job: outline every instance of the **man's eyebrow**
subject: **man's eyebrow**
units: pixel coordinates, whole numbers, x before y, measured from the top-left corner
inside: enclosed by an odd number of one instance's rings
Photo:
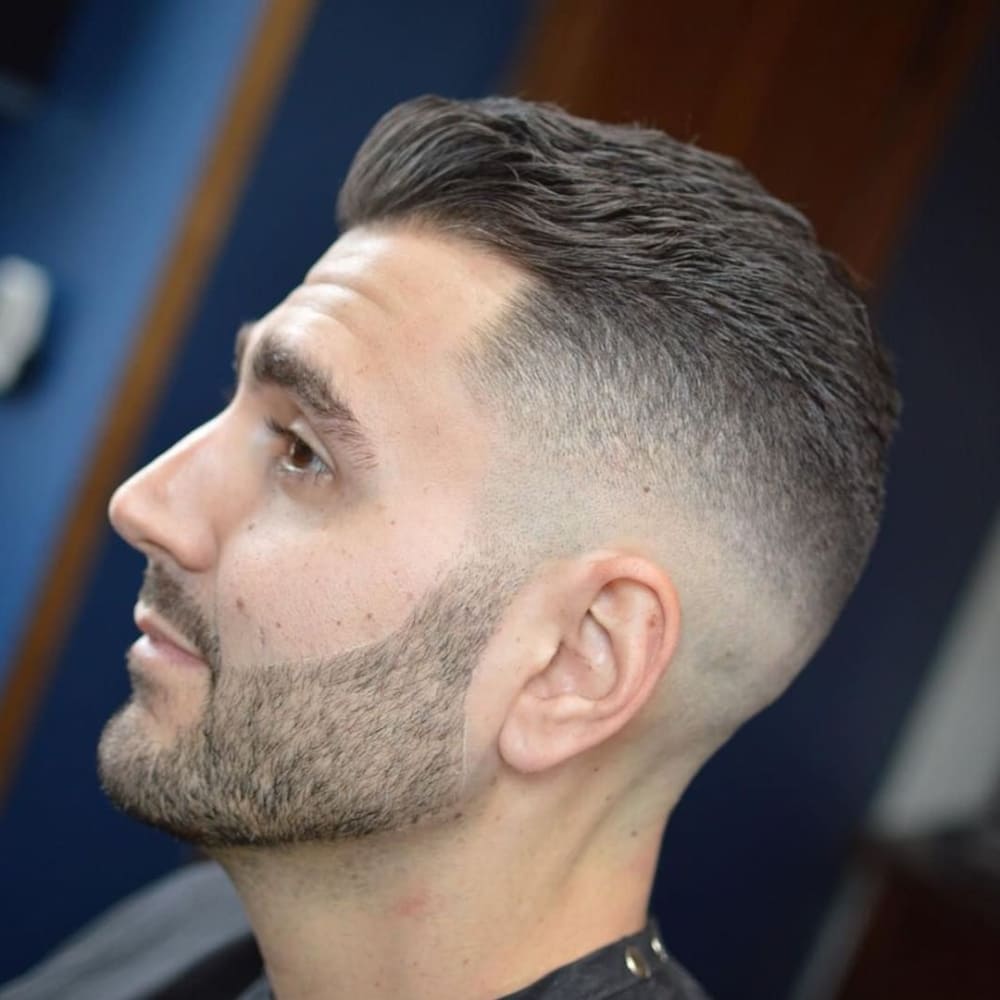
[[[343,445],[349,448],[354,458],[362,465],[372,468],[376,463],[376,450],[366,430],[350,406],[322,371],[310,359],[283,343],[275,332],[267,332],[261,336],[252,353],[249,373],[258,385],[272,385],[284,389],[315,417],[321,434],[334,436]],[[244,324],[237,334],[234,364],[239,377],[248,340],[253,324]]]

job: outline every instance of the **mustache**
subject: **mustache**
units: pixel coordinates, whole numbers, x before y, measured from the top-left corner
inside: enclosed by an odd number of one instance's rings
[[[220,645],[218,636],[196,603],[161,564],[147,564],[139,594],[139,599],[175,628],[213,668],[217,672]]]

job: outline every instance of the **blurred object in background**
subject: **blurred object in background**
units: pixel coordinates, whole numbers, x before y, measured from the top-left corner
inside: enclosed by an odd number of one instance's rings
[[[1000,847],[996,831],[975,824],[926,835],[869,842],[860,861],[872,883],[867,913],[860,924],[864,932],[840,978],[837,1000],[881,1000],[903,996],[908,1000],[937,1000],[941,997],[955,997],[964,1000],[994,1000],[1000,990]]]
[[[51,297],[51,282],[45,271],[36,264],[17,256],[0,257],[0,395],[10,391],[16,383],[25,365],[37,351],[41,342],[49,312]]]
[[[950,624],[925,683],[891,759],[871,811],[869,826],[883,838],[923,835],[960,826],[1000,834],[1000,520],[998,516]]]
[[[915,1000],[954,996],[969,1000],[995,998],[1000,975],[1000,740],[1000,518],[974,572],[884,776],[848,872],[820,938],[796,1000],[871,1000],[900,996]]]
[[[31,2],[7,3],[0,14],[0,116],[23,117],[34,110],[51,78],[62,43],[79,0],[31,0]]]

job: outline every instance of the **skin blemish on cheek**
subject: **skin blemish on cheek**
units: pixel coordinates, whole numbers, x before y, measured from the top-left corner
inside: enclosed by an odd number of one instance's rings
[[[399,917],[413,918],[425,915],[429,911],[430,896],[425,890],[417,890],[401,897],[393,907],[393,914]]]
[[[247,530],[248,532],[252,532],[255,528],[255,522],[251,521],[252,522],[249,522],[247,526]]]
[[[236,606],[239,611],[245,614],[246,612],[245,602],[241,597],[237,597],[236,602]]]

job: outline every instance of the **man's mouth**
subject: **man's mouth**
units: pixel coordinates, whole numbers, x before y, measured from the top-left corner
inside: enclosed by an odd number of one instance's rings
[[[134,619],[137,627],[144,635],[132,647],[133,652],[142,659],[168,660],[181,664],[206,667],[208,663],[192,644],[142,602],[135,606]]]

